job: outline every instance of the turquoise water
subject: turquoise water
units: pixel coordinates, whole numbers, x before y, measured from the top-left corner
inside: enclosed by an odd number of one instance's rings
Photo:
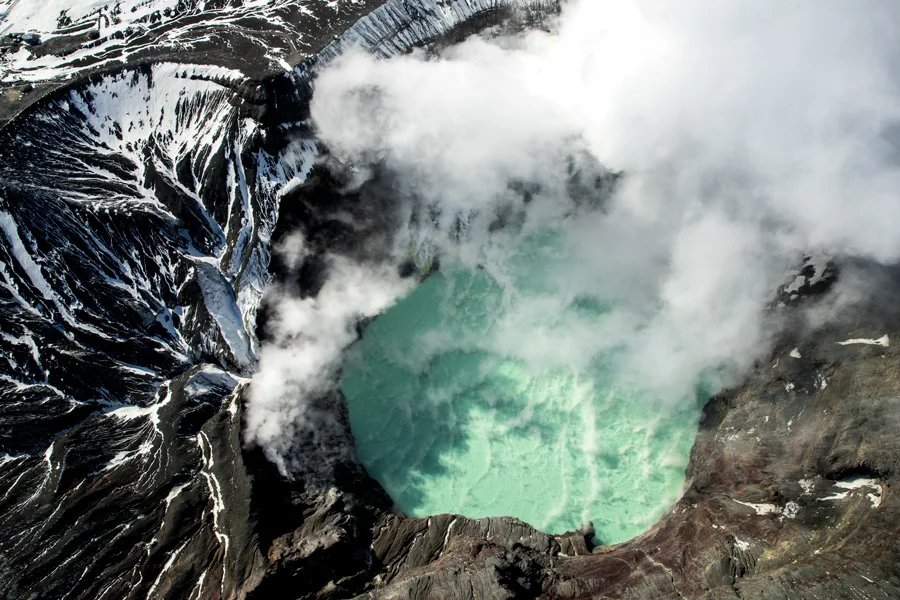
[[[558,234],[546,231],[517,240],[500,273],[449,263],[369,325],[362,340],[351,349],[341,380],[361,462],[404,512],[416,517],[449,512],[474,517],[513,515],[549,533],[563,533],[591,520],[602,543],[620,542],[646,531],[681,494],[689,452],[696,433],[699,410],[694,400],[662,405],[616,375],[616,347],[575,361],[566,358],[598,346],[583,343],[611,317],[613,307],[599,298],[583,294],[561,301],[559,274],[566,269]]]

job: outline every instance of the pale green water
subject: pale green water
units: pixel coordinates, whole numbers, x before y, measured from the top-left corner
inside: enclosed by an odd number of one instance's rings
[[[642,533],[679,497],[699,415],[698,404],[690,399],[664,409],[642,394],[615,384],[609,352],[570,368],[551,359],[571,353],[572,343],[603,321],[610,308],[596,298],[581,296],[563,305],[553,304],[555,273],[565,266],[554,253],[559,237],[547,231],[518,243],[500,284],[483,270],[448,264],[370,325],[345,365],[342,380],[360,460],[406,514],[421,516],[450,512],[473,517],[513,515],[549,533],[563,533],[591,520],[602,543],[616,543]]]

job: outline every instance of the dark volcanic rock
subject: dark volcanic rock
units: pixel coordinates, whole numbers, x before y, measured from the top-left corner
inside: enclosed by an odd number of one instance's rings
[[[304,180],[316,151],[305,127],[307,84],[302,71],[254,81],[215,67],[163,63],[92,76],[25,107],[0,133],[0,447],[0,558],[0,598],[176,598],[348,596],[363,590],[376,571],[370,546],[376,522],[389,512],[390,501],[355,462],[336,466],[333,485],[326,489],[283,477],[256,449],[242,447],[243,391],[256,360],[255,319],[269,275],[270,246],[284,186]],[[353,445],[340,397],[322,400],[337,413],[342,444]],[[330,221],[315,214],[309,232],[334,242]],[[419,27],[421,35],[439,35],[456,21],[446,19]],[[302,279],[315,294],[316,269],[306,268]],[[408,27],[395,18],[383,35]]]

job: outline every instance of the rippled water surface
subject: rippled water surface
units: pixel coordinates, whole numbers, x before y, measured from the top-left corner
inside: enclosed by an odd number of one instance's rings
[[[581,355],[611,309],[600,299],[583,294],[569,297],[556,275],[566,268],[555,233],[545,232],[522,239],[505,259],[503,271],[447,264],[369,326],[363,339],[353,347],[341,378],[360,460],[406,514],[422,516],[448,512],[474,517],[513,515],[549,533],[561,533],[593,521],[598,537],[604,544],[626,540],[646,530],[679,496],[699,414],[697,402],[668,403],[664,407],[620,382],[613,369],[615,348],[590,357]]]

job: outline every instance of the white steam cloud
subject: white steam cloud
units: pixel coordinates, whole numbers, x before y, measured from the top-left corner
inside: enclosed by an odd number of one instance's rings
[[[661,395],[681,398],[713,371],[725,384],[767,351],[766,305],[788,270],[806,252],[868,256],[887,263],[900,258],[900,88],[900,4],[880,1],[766,1],[570,0],[550,33],[535,31],[504,39],[473,38],[434,57],[421,52],[384,61],[356,52],[339,58],[317,78],[311,113],[320,138],[334,155],[363,169],[375,163],[395,174],[398,209],[410,215],[429,206],[433,220],[414,219],[396,238],[395,265],[413,248],[480,264],[502,282],[506,247],[488,227],[503,211],[523,212],[526,231],[548,226],[565,230],[567,267],[556,274],[561,306],[581,293],[607,299],[615,308],[600,331],[559,330],[543,344],[528,343],[528,333],[511,322],[508,337],[484,342],[538,364],[576,360],[613,347],[626,347],[623,372]],[[286,335],[261,353],[261,371],[254,380],[249,415],[250,433],[276,456],[287,456],[307,399],[330,385],[343,348],[353,339],[352,317],[379,312],[407,289],[388,268],[382,275],[343,260],[317,300],[281,299],[277,315]],[[623,174],[611,199],[598,209],[572,189],[573,172],[586,180],[603,171],[596,164]],[[532,186],[533,196],[527,204],[512,182]]]
[[[343,443],[345,425],[336,420],[340,412],[325,398],[334,386],[343,350],[356,339],[356,323],[358,319],[377,315],[389,306],[409,288],[409,281],[400,280],[395,269],[368,265],[358,265],[343,257],[333,256],[330,261],[331,274],[316,297],[297,298],[283,290],[270,290],[273,317],[269,325],[275,339],[261,348],[259,372],[253,377],[250,404],[246,419],[247,429],[252,439],[261,444],[269,457],[284,474],[327,471],[329,464],[304,465],[302,458],[296,456],[298,439],[305,438],[302,445],[314,448],[319,461],[341,460],[348,450]],[[302,234],[293,234],[277,249],[299,263],[305,258]]]

